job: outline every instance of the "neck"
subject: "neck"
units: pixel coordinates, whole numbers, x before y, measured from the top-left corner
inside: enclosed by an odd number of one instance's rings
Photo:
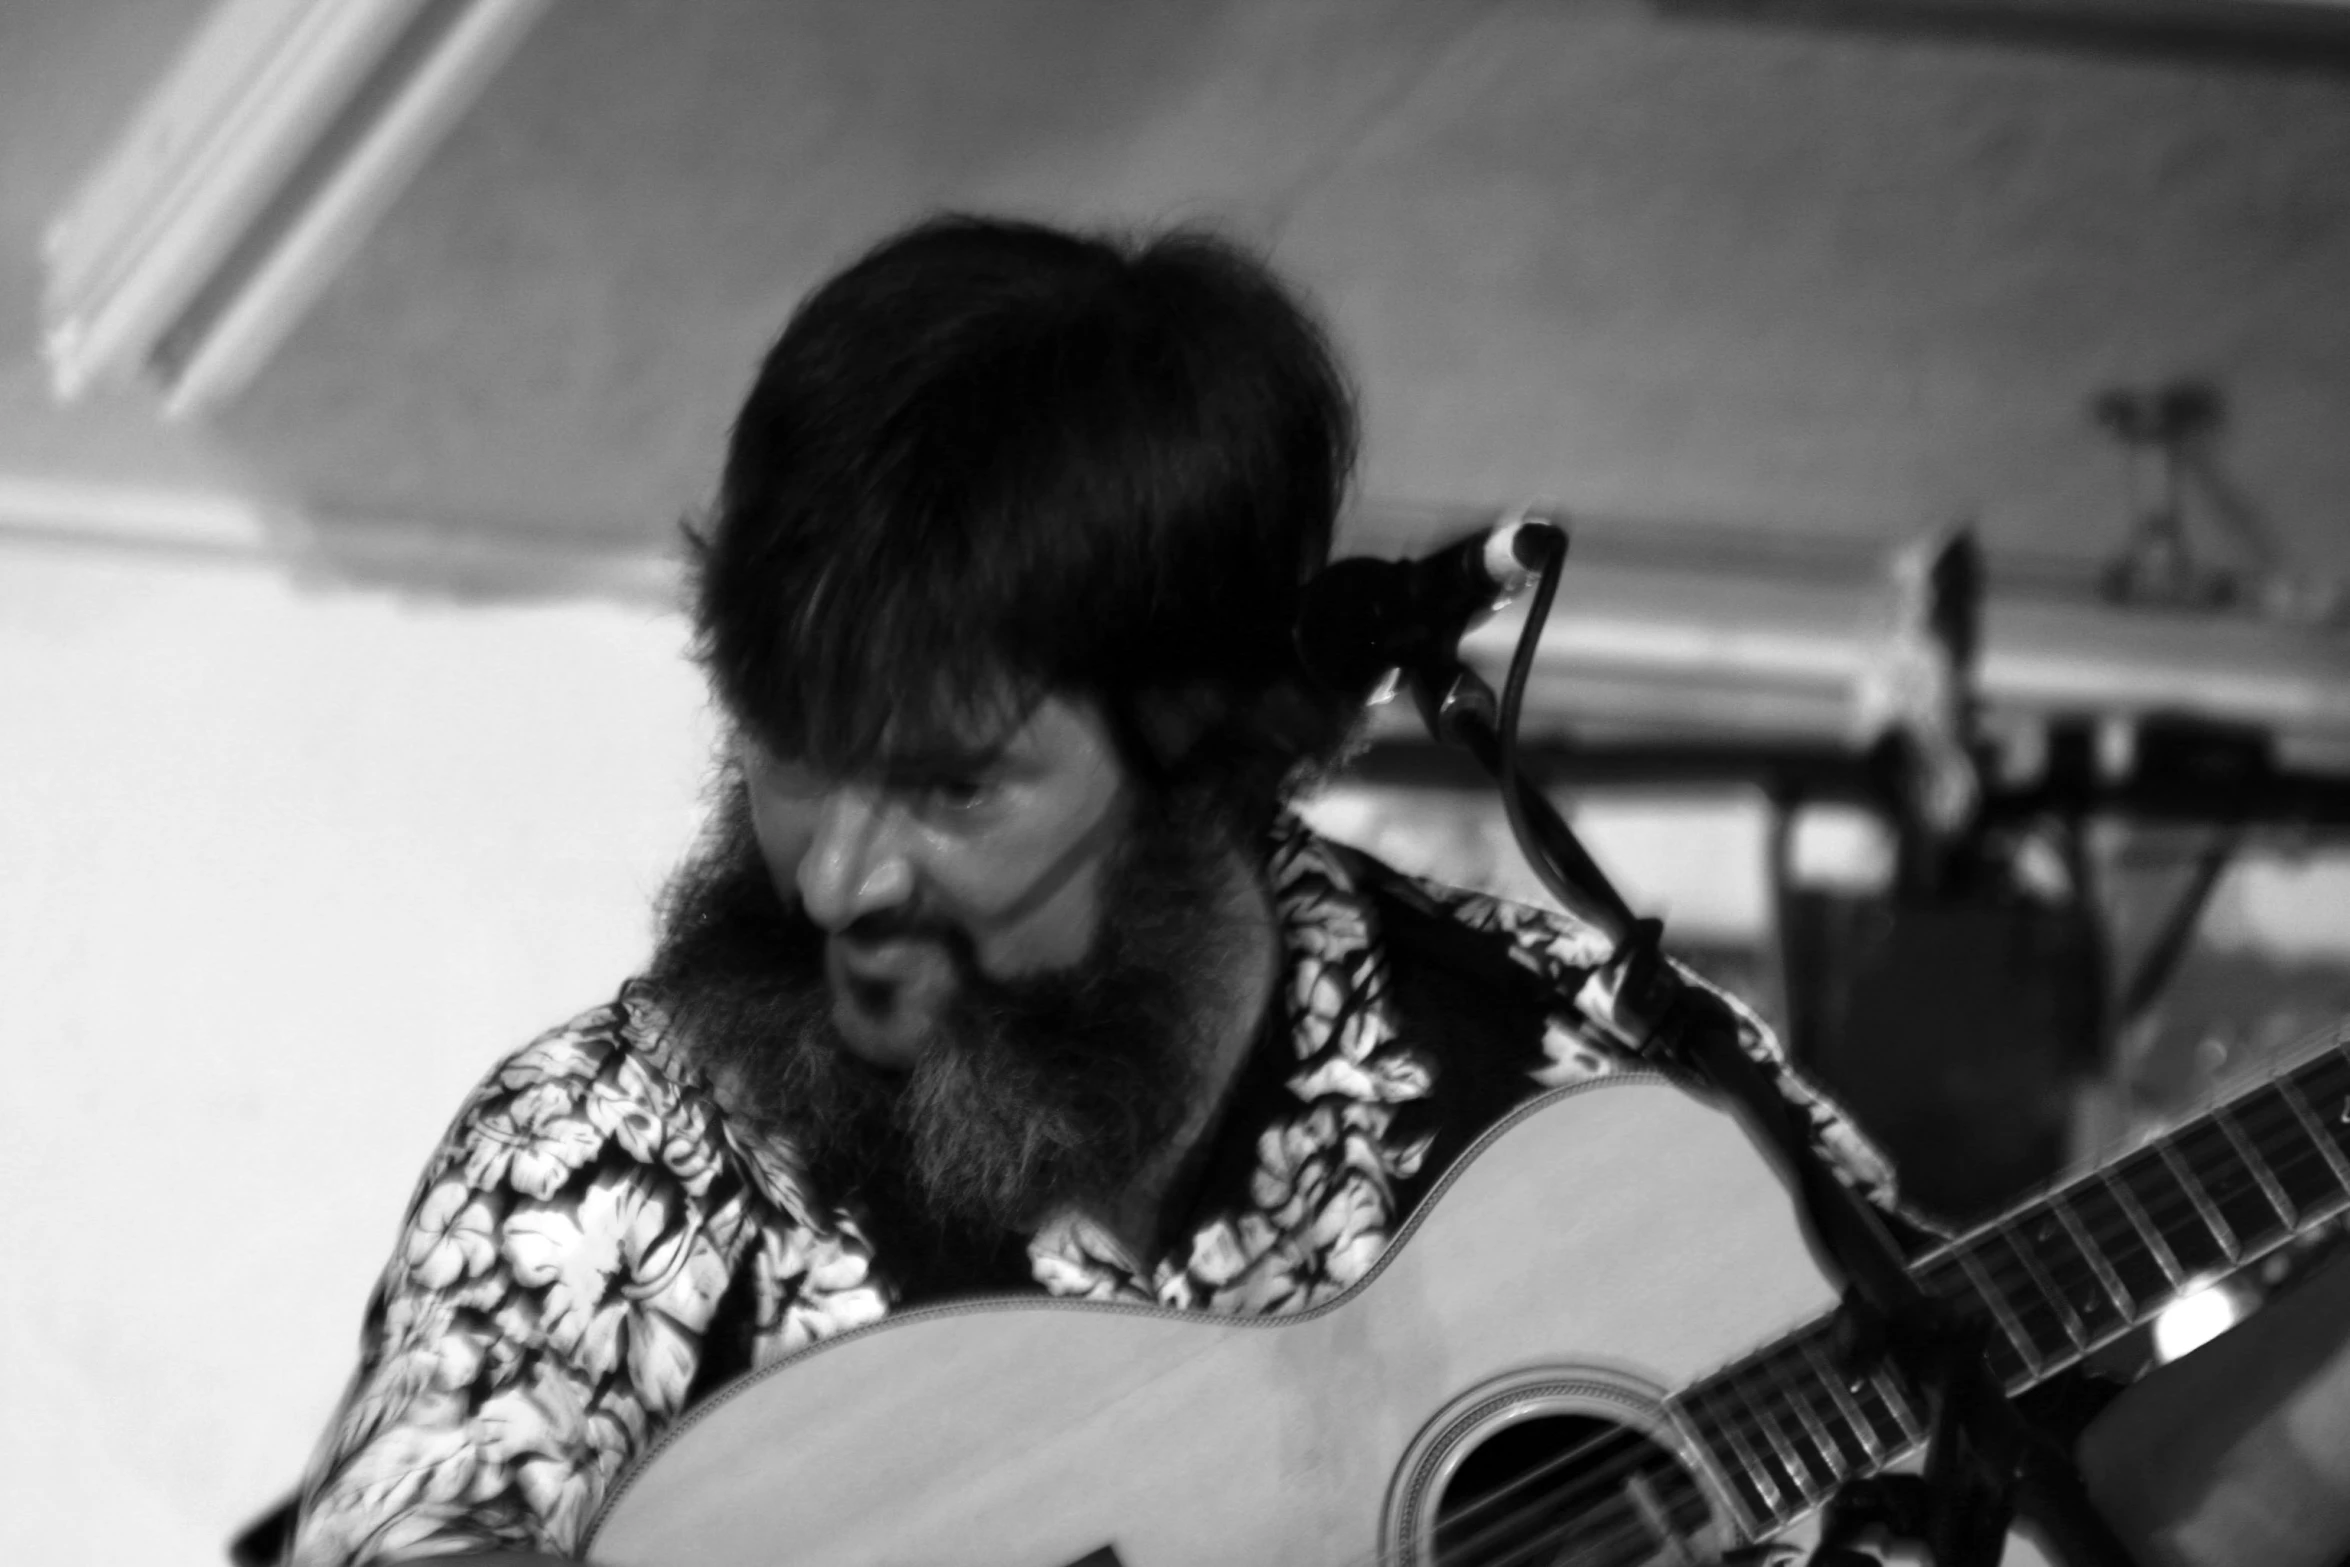
[[[1201,1039],[1201,1066],[1188,1115],[1162,1153],[1150,1163],[1110,1212],[1096,1215],[1145,1273],[1173,1238],[1169,1233],[1185,1213],[1235,1085],[1272,1012],[1282,969],[1280,930],[1272,900],[1258,867],[1235,852],[1227,858],[1221,909],[1231,935],[1223,960],[1229,977]]]

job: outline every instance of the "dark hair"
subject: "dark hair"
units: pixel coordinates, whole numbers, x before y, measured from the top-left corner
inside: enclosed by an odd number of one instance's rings
[[[1291,637],[1301,582],[1324,562],[1354,459],[1356,423],[1351,391],[1321,328],[1264,265],[1216,235],[1182,230],[1132,242],[1005,220],[943,215],[890,237],[816,290],[797,310],[764,361],[732,432],[716,511],[693,545],[698,652],[732,718],[777,752],[846,773],[870,762],[884,738],[923,737],[1051,692],[1098,701],[1130,766],[1152,784],[1206,783],[1239,823],[1262,824],[1293,774],[1333,759],[1356,718],[1355,704],[1321,691],[1297,665]]]

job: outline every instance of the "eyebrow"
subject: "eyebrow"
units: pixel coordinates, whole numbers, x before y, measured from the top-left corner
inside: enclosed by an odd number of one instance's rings
[[[884,772],[912,772],[974,770],[995,766],[1004,760],[1019,730],[1017,724],[988,739],[973,741],[945,739],[927,740],[896,750],[885,747],[875,759]]]
[[[1029,732],[1039,705],[1036,699],[1007,703],[996,709],[980,734],[968,737],[955,735],[950,722],[901,746],[893,746],[885,733],[871,760],[880,770],[901,772],[975,770],[1004,764],[1022,737]]]

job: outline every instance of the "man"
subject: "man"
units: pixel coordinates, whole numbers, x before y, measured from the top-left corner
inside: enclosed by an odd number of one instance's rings
[[[1028,1290],[1231,1314],[1299,1311],[1358,1280],[1452,1157],[1515,1103],[1625,1060],[1568,1002],[1603,947],[1558,917],[1411,880],[1312,835],[1285,805],[1340,754],[1358,714],[1300,671],[1290,636],[1301,585],[1326,558],[1355,448],[1352,399],[1323,334],[1274,278],[1231,245],[1190,233],[1131,242],[951,217],[890,238],[808,298],[764,363],[732,435],[718,501],[694,558],[699,653],[734,733],[709,834],[669,892],[653,963],[614,1000],[506,1059],[475,1092],[432,1159],[367,1317],[360,1369],[306,1482],[292,1555],[313,1564],[497,1549],[569,1556],[615,1475],[689,1405],[732,1376],[909,1304],[972,1291]],[[1822,1147],[1881,1199],[1887,1172],[1835,1113],[1787,1077]],[[1777,1066],[1772,1046],[1744,1019],[1749,1050]]]

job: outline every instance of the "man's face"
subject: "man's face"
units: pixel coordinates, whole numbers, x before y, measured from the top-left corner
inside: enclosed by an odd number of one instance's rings
[[[823,971],[840,1040],[855,1056],[884,1069],[910,1070],[947,1016],[968,969],[991,980],[1013,981],[1076,967],[1098,939],[1106,877],[1132,814],[1131,791],[1105,723],[1091,704],[1049,696],[1002,726],[917,748],[899,748],[860,777],[832,777],[743,741],[738,752],[758,848],[782,903],[799,906],[823,936]]]

